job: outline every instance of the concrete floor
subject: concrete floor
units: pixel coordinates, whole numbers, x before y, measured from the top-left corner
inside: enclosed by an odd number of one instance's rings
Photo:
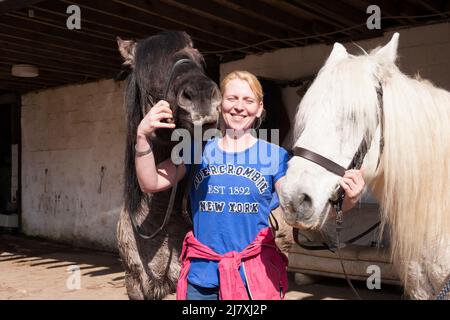
[[[124,283],[124,273],[118,255],[110,253],[84,249],[75,248],[43,240],[7,234],[0,234],[0,300],[10,299],[19,300],[46,299],[69,300],[73,299],[94,300],[128,300]],[[339,279],[323,278],[317,283],[299,286],[294,282],[294,274],[290,273],[290,287],[286,296],[286,300],[354,299],[354,295],[345,280]],[[402,294],[401,288],[395,286],[382,284],[381,289],[377,290],[368,290],[363,282],[355,282],[354,284],[363,299],[400,299]],[[166,299],[174,299],[174,295],[169,295]],[[74,272],[72,266],[77,266]]]

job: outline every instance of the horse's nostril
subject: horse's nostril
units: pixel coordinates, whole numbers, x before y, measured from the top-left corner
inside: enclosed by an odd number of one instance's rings
[[[300,204],[304,203],[305,205],[308,204],[306,205],[311,205],[312,203],[311,197],[309,195],[305,194],[301,194],[301,197]]]
[[[312,206],[312,201],[310,196],[306,194],[300,194],[297,198],[293,199],[287,204],[286,208],[294,212],[302,212],[306,210],[310,210]]]
[[[192,97],[190,93],[185,90],[183,90],[182,95],[183,98],[187,100],[192,101]]]

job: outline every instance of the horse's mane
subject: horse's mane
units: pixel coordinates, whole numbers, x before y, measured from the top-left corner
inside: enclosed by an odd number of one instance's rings
[[[302,124],[318,122],[316,123],[322,123],[324,117],[338,123],[342,123],[350,119],[354,125],[342,127],[344,139],[361,139],[363,134],[373,134],[378,126],[377,96],[376,89],[373,85],[373,75],[376,71],[376,65],[373,63],[367,63],[368,56],[349,56],[349,58],[331,66],[324,66],[319,73],[311,86],[301,101],[297,114],[295,123],[301,124],[295,128],[294,134],[295,140],[299,138],[303,129]],[[369,131],[364,130],[368,125]],[[349,97],[352,98],[349,104]],[[305,109],[303,106],[309,106]]]
[[[412,78],[403,74],[396,68],[392,68],[383,85],[384,97],[384,136],[385,144],[381,164],[383,187],[381,202],[383,227],[387,223],[391,230],[392,251],[394,256],[405,264],[402,273],[407,288],[408,262],[414,262],[425,266],[433,264],[449,243],[445,244],[450,234],[450,216],[449,212],[450,186],[450,149],[449,145],[450,129],[450,93],[434,86],[431,82]],[[424,256],[424,248],[428,254]]]

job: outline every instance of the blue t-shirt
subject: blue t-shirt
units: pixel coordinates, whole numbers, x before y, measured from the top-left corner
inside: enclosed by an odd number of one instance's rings
[[[195,237],[201,242],[220,254],[232,251],[240,252],[253,242],[260,230],[268,226],[268,219],[271,209],[277,206],[278,199],[274,198],[276,181],[285,175],[287,169],[288,153],[283,148],[259,139],[252,146],[241,152],[225,152],[218,145],[219,140],[216,138],[207,142],[203,151],[201,163],[197,165],[190,196],[194,233]],[[218,267],[218,262],[202,259],[192,259],[188,277],[189,282],[199,286],[212,288],[219,286]],[[240,272],[245,284],[244,270],[241,266]],[[191,170],[191,166],[186,164],[187,171]]]

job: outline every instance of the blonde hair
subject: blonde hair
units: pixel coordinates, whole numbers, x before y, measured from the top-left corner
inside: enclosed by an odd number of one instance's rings
[[[221,82],[220,89],[223,96],[226,87],[231,80],[239,79],[248,83],[252,91],[255,95],[259,102],[263,101],[263,90],[261,85],[259,81],[256,77],[256,76],[251,73],[247,71],[241,71],[237,70],[239,71],[234,71],[228,74]]]

